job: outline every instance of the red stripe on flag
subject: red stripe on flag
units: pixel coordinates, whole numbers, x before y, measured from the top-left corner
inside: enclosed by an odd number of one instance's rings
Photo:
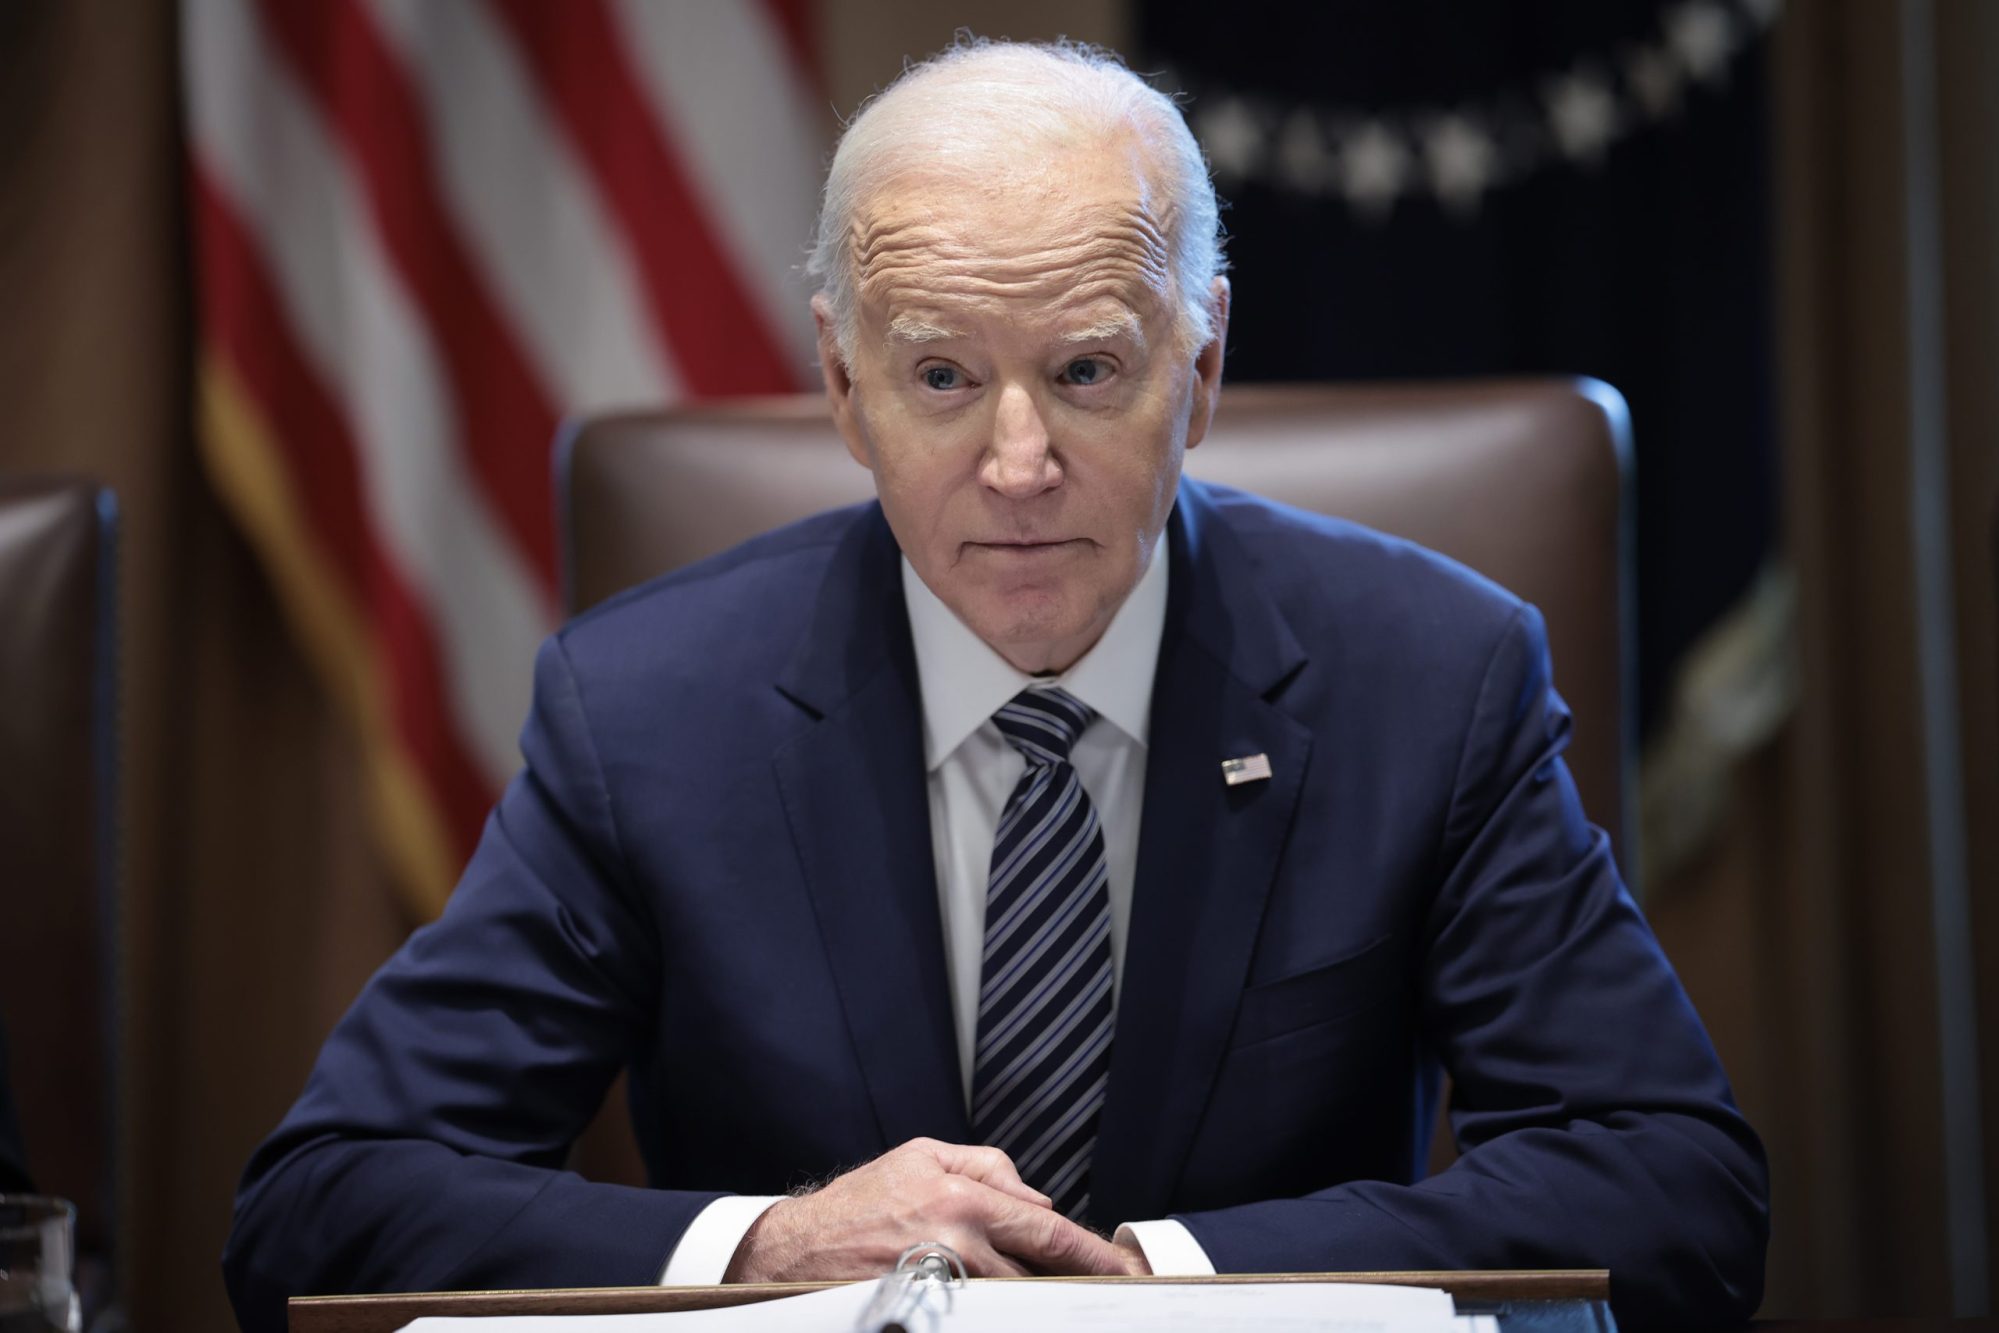
[[[460,238],[440,192],[440,178],[418,92],[404,69],[358,3],[295,3],[261,0],[260,10],[272,39],[338,131],[361,171],[372,216],[399,275],[409,288],[431,333],[451,389],[460,434],[457,442],[417,440],[395,442],[405,448],[458,447],[539,579],[541,591],[553,601],[556,567],[549,454],[559,413]]]
[[[230,361],[267,419],[316,545],[347,585],[343,591],[365,610],[380,645],[391,723],[434,794],[455,852],[468,858],[494,797],[454,728],[444,695],[439,654],[426,617],[386,556],[366,505],[354,437],[342,407],[304,355],[255,242],[213,180],[198,165],[191,171],[197,272],[204,337]]]
[[[494,0],[494,10],[511,32],[522,55],[619,220],[634,250],[652,315],[691,392],[701,396],[778,391],[799,387],[799,376],[735,274],[730,256],[716,238],[687,170],[656,120],[602,0],[579,0],[558,6],[526,0]]]

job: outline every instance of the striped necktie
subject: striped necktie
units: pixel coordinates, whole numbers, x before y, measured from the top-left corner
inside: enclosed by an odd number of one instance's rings
[[[1089,1206],[1089,1169],[1107,1083],[1113,1022],[1113,979],[1106,855],[1098,815],[1069,760],[1070,749],[1095,713],[1061,689],[1028,689],[998,711],[992,720],[1028,765],[1001,814],[989,876],[972,1099],[972,1126],[979,1141],[1008,1152],[1026,1183],[1051,1196],[1058,1212],[1080,1218]]]

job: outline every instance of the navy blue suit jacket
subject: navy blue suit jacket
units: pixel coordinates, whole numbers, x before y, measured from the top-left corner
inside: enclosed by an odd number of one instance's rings
[[[1608,1266],[1620,1315],[1641,1322],[1738,1320],[1758,1303],[1766,1233],[1765,1164],[1694,1013],[1581,809],[1560,754],[1568,733],[1536,611],[1459,566],[1398,540],[1187,481],[1169,525],[1170,598],[1156,681],[1134,904],[1091,1192],[1098,1223],[1172,1215],[1185,1222],[1222,1271]],[[246,1327],[279,1329],[284,1295],[308,1292],[651,1283],[696,1212],[722,1192],[783,1193],[921,1135],[967,1142],[929,835],[919,696],[893,537],[874,504],[819,516],[632,591],[569,624],[541,650],[523,774],[508,787],[447,910],[382,968],[331,1037],[299,1102],[247,1168],[225,1269]],[[652,1190],[591,1183],[562,1170],[571,1143],[624,1067]],[[1441,1072],[1451,1074],[1459,1163],[1423,1179]],[[1225,786],[1222,759],[1267,753],[1269,781]]]

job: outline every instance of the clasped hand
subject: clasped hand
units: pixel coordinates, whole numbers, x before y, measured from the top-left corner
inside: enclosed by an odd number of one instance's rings
[[[912,1243],[939,1242],[957,1251],[972,1276],[1097,1275],[1147,1274],[1150,1270],[1137,1247],[1112,1243],[1056,1212],[1049,1197],[1024,1184],[1008,1155],[999,1150],[915,1139],[809,1193],[777,1201],[754,1223],[740,1244],[724,1277],[728,1283],[863,1279],[884,1273]]]

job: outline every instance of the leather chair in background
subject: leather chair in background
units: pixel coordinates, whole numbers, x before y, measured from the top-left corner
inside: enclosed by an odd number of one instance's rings
[[[114,1082],[116,1025],[114,578],[117,511],[113,493],[87,481],[0,480],[0,1021],[6,1025],[12,1085],[29,1172],[38,1190],[70,1199],[78,1209],[79,1282],[88,1311],[101,1311],[110,1297],[116,1215]]]
[[[1224,387],[1210,437],[1186,458],[1188,473],[1412,539],[1467,564],[1541,608],[1547,623],[1558,685],[1577,721],[1568,759],[1589,816],[1609,831],[1627,875],[1636,862],[1627,845],[1629,753],[1635,732],[1630,706],[1629,533],[1624,502],[1630,446],[1627,410],[1614,389],[1592,381],[1546,380],[1436,384]],[[836,434],[824,398],[815,394],[586,419],[567,426],[557,448],[557,499],[565,608],[573,615],[626,588],[819,510],[873,497],[872,475],[854,463]],[[622,1080],[571,1156],[572,1167],[592,1179],[644,1185]],[[1431,1153],[1431,1171],[1444,1169],[1455,1153],[1448,1123],[1440,1122]]]
[[[1568,760],[1592,820],[1609,831],[1629,874],[1627,772],[1632,727],[1628,706],[1628,538],[1622,501],[1629,453],[1628,417],[1616,391],[1591,381],[1548,380],[1364,386],[1226,386],[1208,439],[1187,457],[1188,473],[1409,538],[1467,564],[1539,607],[1546,618],[1559,688],[1577,719]],[[557,449],[558,502],[566,609],[574,614],[621,590],[797,518],[874,495],[871,475],[848,456],[817,394],[586,419],[567,427]]]

